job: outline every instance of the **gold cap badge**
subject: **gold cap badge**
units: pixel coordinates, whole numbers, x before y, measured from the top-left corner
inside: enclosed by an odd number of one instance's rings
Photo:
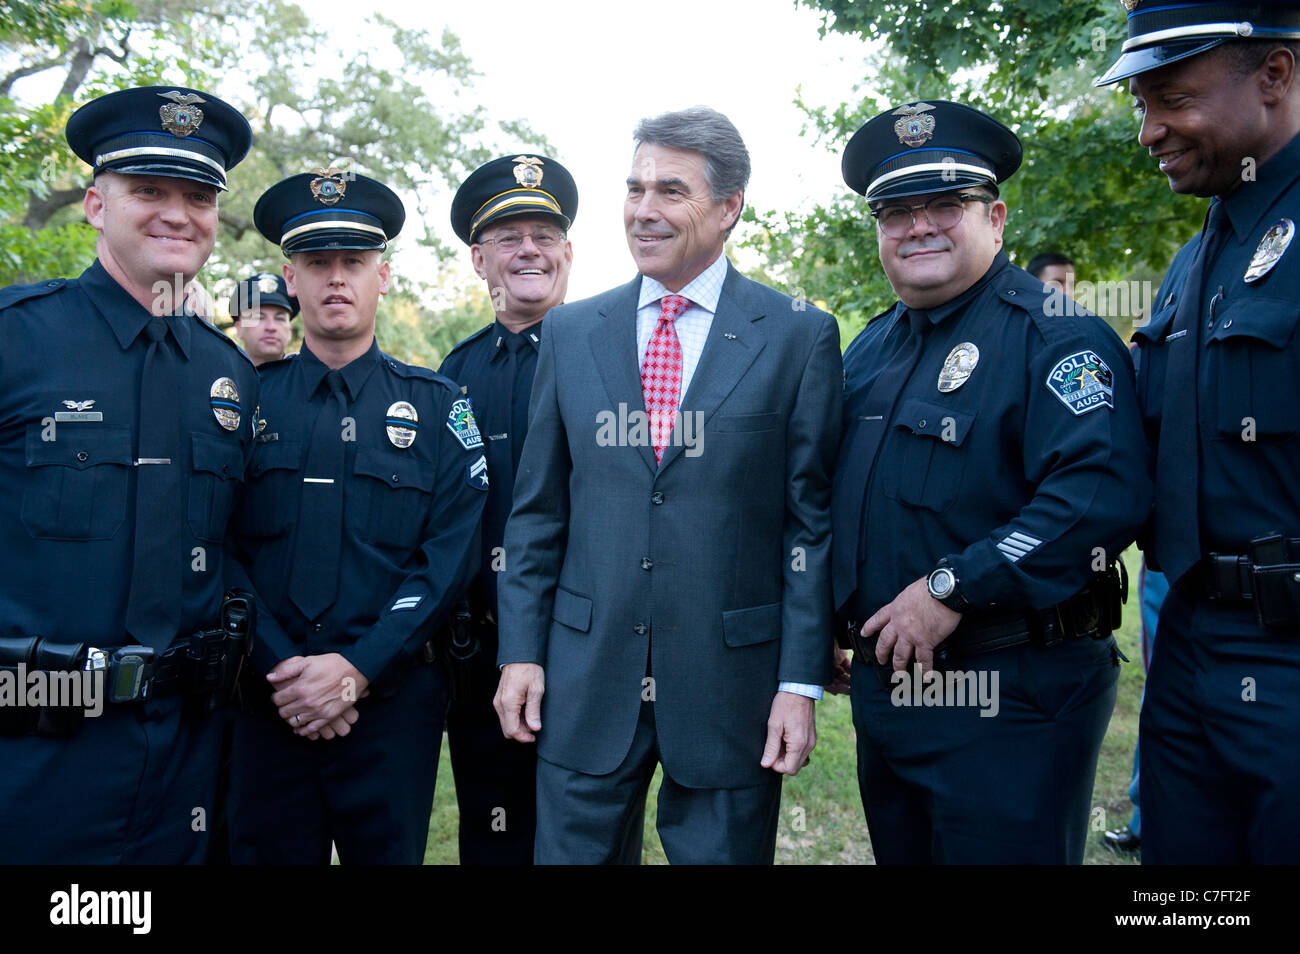
[[[313,170],[316,176],[310,183],[310,187],[313,197],[325,205],[333,205],[345,196],[347,187],[346,180],[346,173],[331,166],[329,169],[319,169]]]
[[[892,113],[901,117],[894,125],[894,130],[901,143],[914,148],[922,145],[932,138],[936,124],[933,116],[924,115],[927,111],[934,110],[934,106],[924,103],[919,103],[912,105],[904,105]]]
[[[162,127],[174,135],[181,137],[187,137],[201,126],[204,118],[203,112],[196,104],[206,102],[202,97],[194,93],[182,93],[176,89],[168,92],[157,94],[162,98],[172,100],[172,102],[162,105],[159,110]]]
[[[542,160],[535,157],[520,156],[514,159],[515,165],[513,170],[516,181],[521,186],[534,189],[540,187],[543,179]]]

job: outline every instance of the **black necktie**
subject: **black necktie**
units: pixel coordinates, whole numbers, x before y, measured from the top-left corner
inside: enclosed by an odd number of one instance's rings
[[[857,588],[857,557],[870,472],[888,427],[894,405],[911,375],[922,350],[924,333],[929,321],[921,314],[909,308],[889,334],[895,339],[893,354],[870,385],[865,399],[858,408],[849,408],[854,417],[847,434],[853,438],[845,456],[843,449],[832,492],[832,508],[836,530],[832,538],[832,560],[833,592],[836,608],[841,608]]]
[[[505,391],[510,444],[512,459],[512,473],[517,473],[521,454],[527,419],[527,400],[525,399],[521,408],[516,407],[516,403],[519,368],[521,363],[519,356],[521,349],[529,345],[523,334],[508,336],[506,341],[508,352],[506,375],[509,382]]]
[[[189,560],[176,539],[184,518],[179,468],[181,463],[179,418],[176,407],[179,397],[179,369],[177,357],[166,339],[168,328],[163,317],[154,316],[144,330],[150,341],[141,376],[136,474],[136,502],[133,559],[126,617],[126,631],[142,644],[163,652],[177,634],[181,612],[182,573]]]
[[[1204,277],[1227,229],[1223,203],[1215,199],[1209,208],[1198,251],[1185,280],[1170,335],[1165,339],[1170,350],[1167,362],[1157,460],[1154,546],[1158,563],[1171,582],[1176,582],[1198,562],[1201,556],[1199,524],[1199,421],[1197,395],[1198,361],[1201,344],[1201,319],[1205,312]]]
[[[335,601],[337,593],[342,524],[343,484],[345,466],[344,419],[347,415],[347,404],[341,372],[331,369],[322,382],[330,391],[316,419],[303,477],[297,533],[289,591],[290,598],[308,620],[315,619]]]

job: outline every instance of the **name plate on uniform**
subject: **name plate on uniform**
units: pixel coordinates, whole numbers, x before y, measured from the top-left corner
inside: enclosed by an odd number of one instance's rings
[[[72,422],[103,422],[103,413],[99,411],[56,411],[54,415],[55,423]]]

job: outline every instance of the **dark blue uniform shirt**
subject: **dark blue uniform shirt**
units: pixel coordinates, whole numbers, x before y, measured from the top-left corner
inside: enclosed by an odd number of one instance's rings
[[[0,351],[0,549],[5,556],[0,582],[0,628],[7,634],[40,635],[110,647],[128,642],[124,630],[133,559],[140,378],[149,340],[144,330],[151,317],[97,262],[79,277],[0,290],[0,329],[5,343]],[[183,568],[179,635],[212,626],[216,620],[223,592],[222,543],[236,488],[252,448],[259,379],[253,365],[229,338],[199,318],[167,318],[184,385],[168,412],[180,417],[182,440],[180,467],[185,522],[154,531],[170,535],[169,547]],[[212,385],[224,377],[235,384],[240,421],[233,431],[221,426],[211,404]]]
[[[259,435],[232,527],[238,564],[232,583],[251,583],[260,599],[259,634],[253,662],[260,673],[291,655],[339,652],[372,682],[393,663],[412,659],[462,592],[479,553],[478,525],[489,481],[480,439],[458,437],[448,421],[461,415],[463,397],[453,383],[427,369],[405,365],[383,353],[374,341],[368,351],[341,369],[355,440],[346,440],[343,474],[305,474],[314,426],[325,402],[334,400],[324,382],[329,369],[304,346],[300,353],[262,366],[261,416],[267,423]],[[306,619],[289,596],[301,499],[306,476],[341,481],[344,489],[339,581],[334,602],[315,620]],[[386,419],[396,402],[408,402],[419,416],[415,439],[407,448],[396,446],[387,433]]]
[[[1222,202],[1231,228],[1205,273],[1204,290],[1184,288],[1201,237],[1197,235],[1178,253],[1157,294],[1150,323],[1134,334],[1139,346],[1139,388],[1147,432],[1153,447],[1158,445],[1170,348],[1179,344],[1169,339],[1179,301],[1186,295],[1201,295],[1197,392],[1199,435],[1199,496],[1202,551],[1242,554],[1252,538],[1276,530],[1292,537],[1300,536],[1300,406],[1295,391],[1300,378],[1300,343],[1295,338],[1300,319],[1300,235],[1295,238],[1270,271],[1254,283],[1246,283],[1244,275],[1268,229],[1285,218],[1300,224],[1300,140],[1299,136],[1256,171],[1256,180],[1244,182]]]
[[[496,321],[459,344],[445,359],[439,371],[464,387],[473,404],[475,415],[484,438],[492,483],[483,515],[482,569],[473,588],[478,611],[490,610],[495,619],[497,575],[492,566],[503,566],[497,559],[503,545],[505,528],[511,510],[514,480],[527,429],[527,416],[542,327],[540,322],[514,334]]]
[[[1112,560],[1133,540],[1151,505],[1151,479],[1128,349],[1100,318],[1064,304],[1000,252],[983,278],[954,301],[922,313],[927,321],[920,358],[893,407],[868,484],[863,528],[835,525],[834,532],[859,534],[858,592],[846,607],[851,616],[865,618],[946,557],[958,576],[961,594],[978,609],[1016,610],[1051,607],[1079,591],[1088,582],[1099,547]],[[893,350],[885,341],[907,310],[901,304],[868,325],[845,352],[845,415],[840,467],[850,458],[849,447],[872,423],[860,420],[866,391]],[[939,390],[940,373],[955,346],[969,343],[979,348],[978,363],[962,385],[946,392]]]

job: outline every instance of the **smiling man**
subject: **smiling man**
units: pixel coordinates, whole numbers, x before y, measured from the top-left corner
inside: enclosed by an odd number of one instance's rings
[[[996,187],[1019,167],[1022,147],[1012,132],[992,118],[963,104],[934,101],[901,105],[868,121],[849,142],[841,165],[847,185],[867,197],[876,226],[880,262],[901,301],[868,324],[845,352],[844,430],[832,496],[834,599],[855,647],[851,684],[861,797],[879,863],[1080,863],[1096,763],[1115,697],[1118,654],[1110,634],[1118,623],[1121,592],[1114,561],[1135,536],[1150,503],[1150,481],[1128,350],[1104,322],[1087,312],[1063,318],[1058,295],[1009,261],[1002,247],[1007,211]],[[999,688],[992,705],[963,688],[976,683]],[[961,692],[932,694],[936,670]]]
[[[1300,81],[1295,68],[1300,42],[1300,4],[1130,2],[1125,52],[1097,83],[1126,81],[1142,119],[1138,136],[1176,193],[1211,198],[1203,231],[1179,252],[1163,282],[1151,321],[1137,332],[1139,387],[1148,437],[1156,450],[1156,501],[1146,542],[1147,558],[1173,585],[1162,609],[1139,727],[1144,864],[1293,864],[1300,860],[1300,759],[1293,757],[1300,728],[1300,548],[1300,404],[1293,395],[1300,358],[1300,253],[1293,242],[1300,213]]]
[[[482,165],[463,182],[452,203],[451,220],[456,233],[469,247],[472,264],[487,286],[495,314],[494,322],[462,342],[447,357],[439,371],[464,387],[482,431],[492,484],[484,512],[481,567],[469,600],[469,616],[444,634],[444,657],[452,671],[455,696],[448,713],[447,730],[460,817],[459,842],[461,864],[531,864],[533,855],[536,748],[504,737],[492,703],[499,680],[497,666],[497,573],[504,567],[503,539],[527,426],[528,407],[546,313],[564,301],[572,258],[567,232],[577,212],[578,192],[570,173],[559,163],[544,155],[518,151]]]
[[[252,142],[248,122],[234,108],[208,93],[186,88],[153,87],[116,91],[84,105],[67,122],[67,143],[94,173],[83,202],[87,220],[97,233],[96,260],[80,277],[0,290],[5,346],[0,362],[0,543],[7,567],[0,582],[0,668],[53,672],[85,671],[114,696],[98,715],[78,709],[0,707],[0,859],[7,863],[191,863],[205,860],[216,791],[221,719],[211,712],[228,696],[245,646],[223,631],[223,539],[235,489],[252,448],[257,372],[229,338],[190,312],[192,283],[212,251],[218,228],[218,194]],[[183,666],[186,658],[205,658],[212,668]]]
[[[423,859],[447,698],[446,680],[433,655],[432,636],[460,595],[478,555],[478,524],[488,483],[481,438],[467,403],[453,383],[427,369],[406,365],[380,351],[374,333],[379,298],[389,292],[390,267],[382,254],[405,220],[402,203],[388,187],[366,177],[331,169],[293,176],[268,189],[254,208],[255,225],[288,256],[284,280],[301,305],[305,342],[300,352],[262,367],[262,418],[246,491],[236,507],[233,538],[235,582],[257,591],[262,638],[251,660],[260,685],[234,729],[231,787],[231,858],[235,863],[329,864],[331,842],[344,863],[420,863]]]
[[[546,320],[499,582],[501,680],[495,704],[507,737],[538,745],[536,861],[542,863],[636,863],[640,856],[645,798],[657,763],[663,766],[657,828],[672,863],[772,863],[783,775],[798,773],[815,743],[813,702],[831,675],[828,505],[841,372],[834,318],[738,274],[722,251],[740,214],[751,163],[742,138],[726,116],[700,107],[645,120],[637,128],[624,209],[626,238],[639,274],[629,283],[592,299],[556,308]],[[631,407],[651,422],[612,436],[599,422]],[[689,418],[696,443],[689,454],[674,434]]]
[[[292,334],[291,322],[299,309],[298,302],[289,292],[282,276],[263,273],[252,276],[240,282],[229,302],[229,311],[235,322],[236,333],[250,359],[257,366],[282,358]]]

